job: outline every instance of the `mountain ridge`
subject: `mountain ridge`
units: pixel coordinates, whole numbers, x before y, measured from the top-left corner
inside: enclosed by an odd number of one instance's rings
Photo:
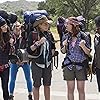
[[[0,3],[0,9],[7,10],[5,11],[11,12],[15,12],[20,11],[23,10],[21,11],[32,10],[36,10],[38,8],[38,4],[39,2],[32,1],[20,0],[18,1],[7,1],[3,3]]]

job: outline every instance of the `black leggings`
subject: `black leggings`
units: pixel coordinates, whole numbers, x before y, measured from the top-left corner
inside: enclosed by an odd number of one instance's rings
[[[1,82],[2,87],[3,95],[4,100],[8,100],[9,96],[8,88],[9,76],[9,68],[7,68],[2,72],[0,72]]]
[[[100,92],[100,69],[96,68],[96,74],[98,87],[98,91]]]

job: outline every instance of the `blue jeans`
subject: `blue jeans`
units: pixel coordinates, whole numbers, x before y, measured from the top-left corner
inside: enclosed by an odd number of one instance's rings
[[[10,64],[10,69],[11,67],[10,72],[10,81],[9,90],[10,94],[13,94],[14,91],[16,78],[19,67],[17,64]],[[28,63],[24,63],[22,66],[24,72],[25,78],[27,82],[27,84],[28,92],[32,92],[32,82],[30,74],[30,65]]]

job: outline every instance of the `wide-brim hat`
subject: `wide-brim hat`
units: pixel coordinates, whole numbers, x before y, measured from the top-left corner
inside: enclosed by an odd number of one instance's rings
[[[34,23],[33,22],[33,27],[35,27],[42,23],[46,22],[50,24],[52,23],[52,20],[48,20],[48,18],[44,15],[40,15],[42,16],[37,17]]]

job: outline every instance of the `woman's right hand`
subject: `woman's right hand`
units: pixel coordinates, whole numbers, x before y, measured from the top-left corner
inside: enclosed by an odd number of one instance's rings
[[[63,46],[67,46],[68,42],[67,44],[67,39],[62,42]]]
[[[42,44],[47,40],[45,39],[47,38],[43,37],[39,40],[40,44]]]
[[[11,37],[9,41],[11,46],[13,46],[14,41],[13,37],[12,39]]]

